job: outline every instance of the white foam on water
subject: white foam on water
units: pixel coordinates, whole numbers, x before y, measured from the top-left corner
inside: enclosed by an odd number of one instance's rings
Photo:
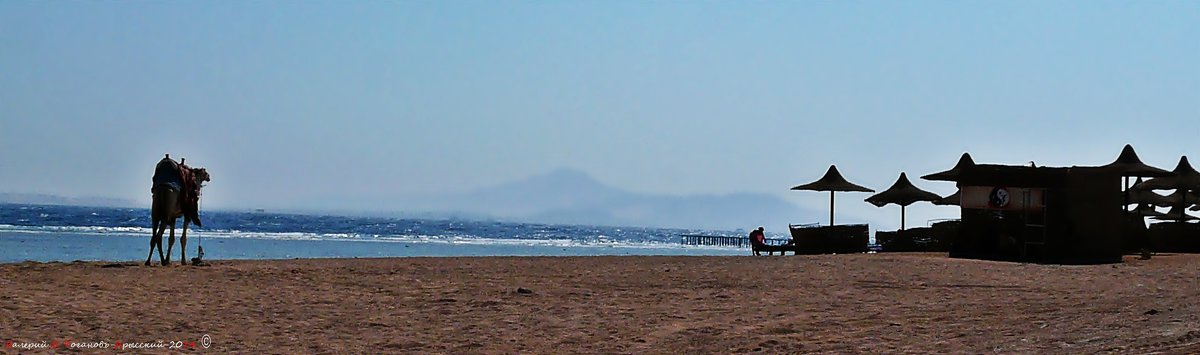
[[[485,246],[489,245],[506,246],[554,247],[573,248],[625,248],[732,251],[740,248],[724,246],[700,246],[666,242],[648,241],[639,242],[611,240],[608,236],[598,235],[595,240],[577,240],[561,238],[546,239],[494,238],[469,235],[436,235],[414,234],[385,235],[369,234],[292,232],[260,232],[233,230],[218,230],[192,229],[188,235],[193,238],[241,239],[329,241],[346,241],[425,244],[443,244]],[[0,224],[0,233],[5,232],[32,234],[74,234],[137,237],[145,237],[151,234],[151,229],[146,227],[63,226],[21,226]]]
[[[150,228],[142,227],[115,227],[93,226],[20,226],[0,224],[0,232],[16,232],[34,234],[68,233],[83,234],[99,234],[122,235],[147,235],[151,232]]]

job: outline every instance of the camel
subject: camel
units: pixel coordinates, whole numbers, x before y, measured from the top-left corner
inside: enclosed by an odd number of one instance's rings
[[[178,217],[184,217],[182,232],[180,239],[181,249],[180,260],[183,265],[187,265],[186,252],[187,228],[190,223],[203,226],[198,214],[198,201],[203,183],[211,181],[210,176],[205,168],[192,168],[183,164],[183,160],[176,164],[167,154],[157,165],[153,179],[151,216],[152,222],[152,236],[150,242],[150,250],[145,265],[149,267],[156,246],[163,266],[170,264],[170,257],[175,241],[175,223]],[[170,232],[167,254],[163,255],[162,247],[162,236],[169,226]]]

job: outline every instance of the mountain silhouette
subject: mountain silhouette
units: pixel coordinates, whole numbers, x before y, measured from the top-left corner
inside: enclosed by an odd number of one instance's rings
[[[752,228],[761,225],[785,230],[788,222],[802,222],[816,220],[821,213],[800,208],[775,196],[754,193],[678,196],[633,193],[606,185],[583,172],[567,169],[560,169],[548,173],[463,193],[426,197],[416,204],[419,210],[452,214],[484,215],[502,219],[544,223],[686,228],[731,230]]]
[[[70,197],[46,194],[26,193],[0,193],[0,203],[27,204],[52,205],[62,205],[127,208],[132,207],[144,207],[134,201],[126,199],[102,197]]]

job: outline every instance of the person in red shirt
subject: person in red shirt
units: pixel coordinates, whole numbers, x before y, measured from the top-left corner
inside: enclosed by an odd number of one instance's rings
[[[759,249],[765,245],[765,238],[764,227],[761,226],[756,229],[750,232],[748,237],[752,245],[754,255],[760,255]]]
[[[748,237],[750,241],[754,255],[761,255],[760,252],[764,251],[768,252],[768,255],[773,255],[774,251],[779,251],[782,255],[786,255],[786,251],[795,251],[795,239],[791,240],[786,243],[779,245],[768,245],[765,241],[765,228],[761,226],[750,232]]]
[[[749,237],[753,244],[758,245],[765,245],[765,228],[761,226],[749,233]]]

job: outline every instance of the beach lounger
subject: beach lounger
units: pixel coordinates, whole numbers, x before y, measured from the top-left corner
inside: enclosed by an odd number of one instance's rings
[[[794,246],[790,245],[770,245],[766,244],[760,245],[756,245],[752,244],[752,251],[753,255],[761,255],[760,252],[766,252],[770,255],[777,251],[780,252],[780,255],[786,255],[786,251],[795,251]]]

